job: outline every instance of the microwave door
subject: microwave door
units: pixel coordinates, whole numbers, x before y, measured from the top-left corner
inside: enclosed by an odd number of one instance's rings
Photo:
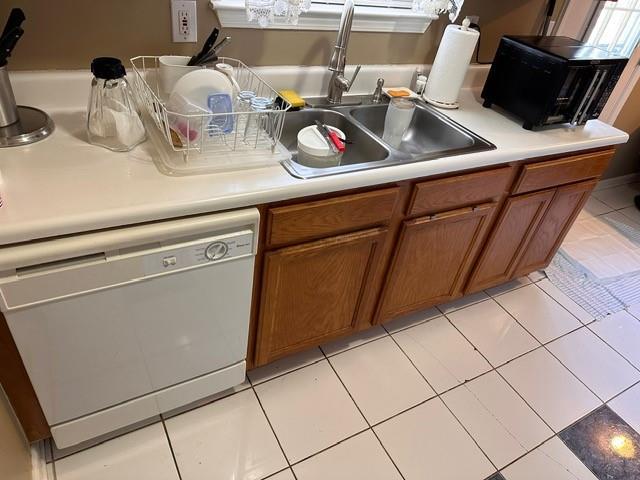
[[[607,74],[607,69],[603,68],[596,68],[588,88],[583,96],[581,97],[580,102],[570,122],[573,125],[583,125],[589,117],[589,111],[600,91]]]
[[[580,100],[585,93],[589,85],[590,77],[594,70],[590,67],[573,67],[568,69],[566,78],[558,93],[554,103],[546,119],[545,124],[551,124],[568,122],[572,120]]]

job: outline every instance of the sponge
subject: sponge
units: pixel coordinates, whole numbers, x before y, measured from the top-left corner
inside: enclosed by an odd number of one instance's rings
[[[305,100],[299,96],[299,94],[294,90],[289,90],[285,89],[278,92],[293,108],[301,108],[305,106]]]

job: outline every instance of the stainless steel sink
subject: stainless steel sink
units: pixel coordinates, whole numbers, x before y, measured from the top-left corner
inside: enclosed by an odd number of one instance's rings
[[[292,154],[291,160],[284,162],[284,166],[293,175],[302,179],[413,162],[431,160],[448,156],[494,149],[494,145],[453,121],[443,114],[422,102],[417,100],[413,119],[400,145],[396,148],[385,143],[382,139],[385,118],[388,104],[378,104],[346,105],[328,108],[307,108],[297,112],[290,112],[286,114],[281,142]],[[316,119],[345,131],[349,143],[340,165],[323,168],[312,168],[297,163],[297,131],[309,125],[313,125]]]
[[[349,171],[372,168],[384,165],[391,152],[377,137],[339,111],[326,109],[318,109],[312,108],[286,114],[283,131],[280,141],[292,154],[291,160],[284,163],[288,171],[295,176],[303,178],[309,178]],[[350,143],[342,157],[340,165],[326,168],[312,168],[298,163],[297,140],[297,134],[303,128],[310,125],[314,125],[317,119],[325,124],[333,126],[343,131]]]
[[[397,149],[420,159],[434,158],[432,155],[441,156],[455,152],[464,152],[474,150],[478,147],[490,147],[490,144],[467,130],[451,121],[426,105],[416,103],[413,118],[401,142]],[[378,137],[382,138],[386,113],[388,108],[388,104],[357,107],[350,110],[351,116]]]

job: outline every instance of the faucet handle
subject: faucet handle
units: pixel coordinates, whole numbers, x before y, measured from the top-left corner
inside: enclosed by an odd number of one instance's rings
[[[353,75],[351,79],[349,80],[348,85],[346,91],[349,91],[359,72],[361,68],[361,65],[357,65]]]
[[[384,79],[382,78],[378,78],[376,88],[373,94],[371,99],[372,103],[381,103],[383,90],[382,90],[384,83]]]

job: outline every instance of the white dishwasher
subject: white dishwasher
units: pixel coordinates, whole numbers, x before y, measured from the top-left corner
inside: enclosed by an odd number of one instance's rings
[[[252,208],[226,213],[212,214],[101,231],[0,248],[0,304],[57,445],[64,448],[149,418],[234,386],[244,381],[253,275],[259,220],[259,210]]]

